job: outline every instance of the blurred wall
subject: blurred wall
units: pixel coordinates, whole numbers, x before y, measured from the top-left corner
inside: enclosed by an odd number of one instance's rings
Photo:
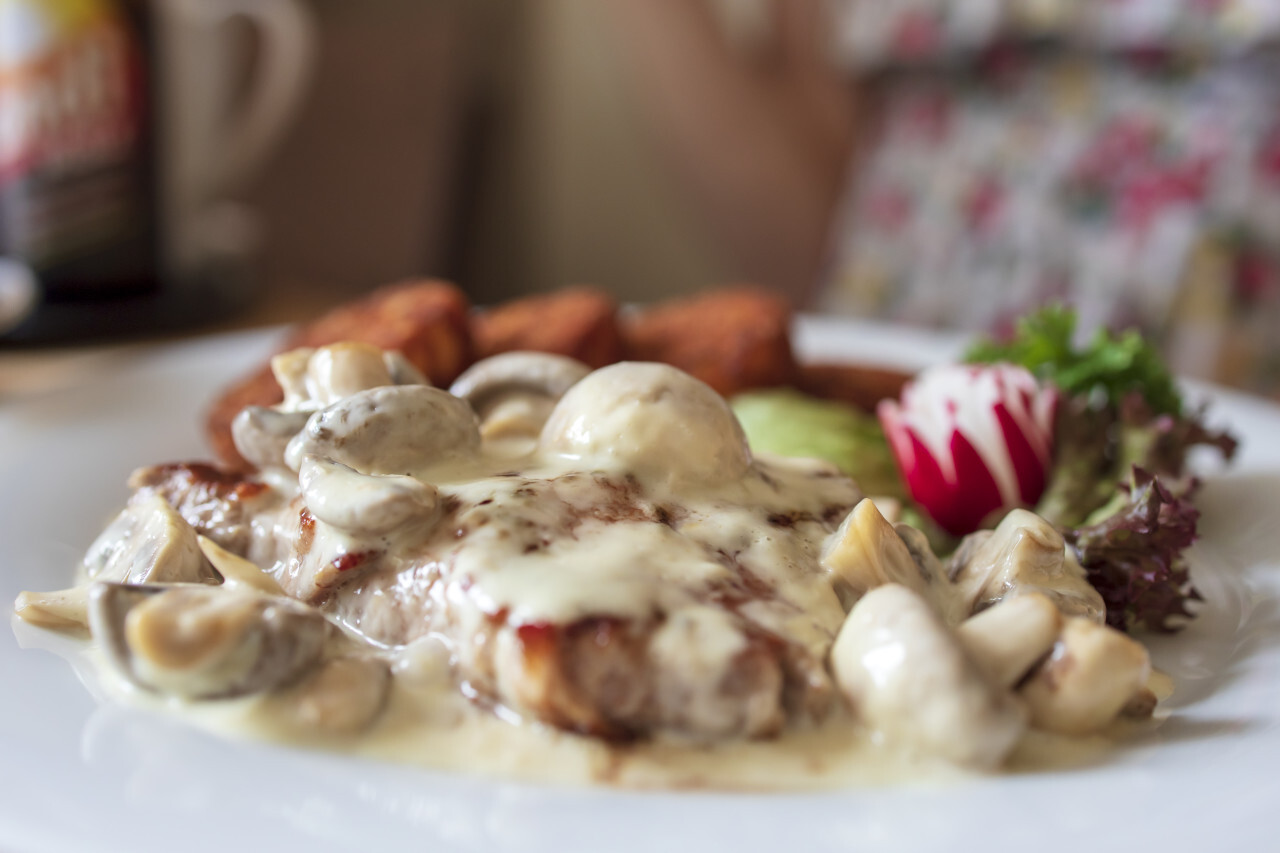
[[[504,83],[512,101],[506,107],[519,117],[501,138],[491,166],[494,179],[482,197],[487,217],[480,227],[470,269],[472,285],[487,299],[499,299],[527,290],[544,290],[570,283],[589,282],[606,287],[623,299],[638,300],[661,297],[724,280],[728,275],[699,225],[677,201],[677,192],[645,133],[618,61],[605,6],[597,0],[537,0],[525,4],[521,54]]]
[[[263,211],[270,232],[263,264],[273,299],[287,303],[302,299],[330,302],[394,279],[417,274],[438,274],[457,279],[478,303],[575,283],[597,283],[627,300],[654,298],[723,280],[727,275],[695,222],[675,203],[676,192],[645,138],[615,56],[602,3],[591,0],[311,0],[322,38],[315,83],[300,116],[251,199]]]
[[[263,212],[268,232],[262,268],[275,297],[331,301],[388,281],[425,272],[443,272],[457,266],[455,205],[460,187],[458,167],[475,73],[467,50],[472,38],[466,0],[311,0],[320,35],[318,62],[311,89],[299,117],[249,200]]]

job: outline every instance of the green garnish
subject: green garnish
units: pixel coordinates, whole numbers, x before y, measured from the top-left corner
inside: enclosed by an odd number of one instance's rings
[[[1018,321],[1014,337],[1008,342],[983,341],[974,345],[966,355],[966,361],[976,363],[1009,362],[1025,367],[1038,377],[1059,387],[1072,396],[1104,394],[1110,406],[1118,408],[1123,400],[1136,390],[1153,413],[1178,415],[1182,410],[1182,400],[1171,375],[1154,345],[1133,328],[1118,335],[1100,328],[1086,348],[1077,349],[1073,342],[1077,320],[1074,310],[1061,305],[1051,305]]]
[[[1082,350],[1073,345],[1077,318],[1073,310],[1057,304],[1023,318],[1008,343],[980,342],[966,354],[969,362],[1013,362],[1064,391],[1057,413],[1054,461],[1048,485],[1034,511],[1059,527],[1106,603],[1108,623],[1120,629],[1178,630],[1193,611],[1187,605],[1200,597],[1191,584],[1181,553],[1195,538],[1196,514],[1189,501],[1198,481],[1185,472],[1188,455],[1195,446],[1213,446],[1228,460],[1235,453],[1236,441],[1230,434],[1205,426],[1203,409],[1186,411],[1172,377],[1155,347],[1135,329],[1116,335],[1101,329]]]
[[[793,390],[776,389],[739,394],[731,400],[732,407],[741,424],[753,450],[781,455],[818,458],[830,462],[855,479],[866,493],[904,498],[906,494],[887,441],[876,417],[843,403],[814,398]]]

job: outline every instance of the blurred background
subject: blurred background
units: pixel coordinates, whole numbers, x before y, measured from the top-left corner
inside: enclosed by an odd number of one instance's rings
[[[248,196],[271,222],[273,236],[264,255],[269,278],[348,295],[400,277],[428,273],[457,280],[481,304],[576,283],[594,283],[629,301],[662,298],[732,277],[658,158],[628,83],[606,4],[576,0],[376,0],[366,3],[314,0],[322,45],[313,88],[272,166]]]
[[[950,328],[1002,331],[1021,312],[1052,298],[1075,303],[1086,326],[1139,324],[1164,344],[1178,370],[1273,393],[1280,383],[1280,122],[1280,69],[1272,53],[1280,22],[1277,0],[351,0],[0,0],[0,256],[0,318],[40,305],[8,338],[8,347],[171,326],[248,325],[302,319],[383,283],[424,274],[456,280],[477,305],[572,284],[595,284],[625,301],[650,301],[736,281],[760,284],[785,294],[801,308]]]

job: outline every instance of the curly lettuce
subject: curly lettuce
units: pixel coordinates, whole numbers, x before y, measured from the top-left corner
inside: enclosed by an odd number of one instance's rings
[[[1199,599],[1180,555],[1195,539],[1197,513],[1189,502],[1198,482],[1186,474],[1188,456],[1196,446],[1213,447],[1228,461],[1236,452],[1236,438],[1206,425],[1204,408],[1188,409],[1156,348],[1135,330],[1118,335],[1101,329],[1084,348],[1075,347],[1076,316],[1068,307],[1052,306],[1022,319],[1010,341],[977,343],[966,356],[972,362],[1009,361],[1023,366],[1063,391],[1056,419],[1055,454],[1048,485],[1034,511],[1060,527],[1107,604],[1109,622],[1120,629],[1178,630],[1192,614],[1189,603]]]
[[[1134,466],[1128,485],[1086,525],[1064,530],[1064,536],[1093,585],[1105,600],[1108,624],[1123,631],[1142,629],[1168,633],[1180,629],[1194,615],[1189,603],[1202,599],[1191,581],[1181,553],[1195,541],[1198,512],[1185,497],[1177,497],[1152,474]]]

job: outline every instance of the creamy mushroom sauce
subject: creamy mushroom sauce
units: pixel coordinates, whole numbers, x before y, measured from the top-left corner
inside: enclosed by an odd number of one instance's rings
[[[1132,724],[1117,717],[1146,682],[1145,652],[1100,723],[1074,738],[1025,727],[1039,712],[1010,691],[1036,677],[1025,664],[1003,686],[958,622],[1002,597],[1042,589],[1061,599],[1060,581],[1076,596],[1070,564],[1064,571],[1060,543],[1045,545],[1020,526],[997,548],[1000,531],[970,549],[1006,560],[966,579],[966,564],[951,572],[921,560],[919,542],[898,536],[851,482],[822,462],[752,457],[724,401],[655,366],[621,366],[605,382],[608,390],[580,382],[553,408],[545,425],[500,433],[457,452],[431,448],[420,458],[384,435],[382,448],[396,458],[391,468],[342,446],[344,462],[318,454],[328,434],[312,427],[350,396],[329,393],[304,430],[284,443],[266,442],[303,474],[266,464],[248,533],[212,519],[204,531],[215,539],[241,539],[253,567],[204,538],[192,572],[208,574],[208,566],[248,600],[280,591],[316,605],[328,615],[321,651],[304,659],[295,646],[287,650],[294,673],[268,689],[246,696],[159,672],[155,684],[181,684],[178,694],[163,695],[103,664],[104,685],[124,700],[179,712],[220,732],[319,746],[440,769],[570,783],[609,782],[627,787],[817,788],[956,774],[955,763],[981,768],[1058,766],[1089,759]],[[458,637],[501,643],[483,624],[498,614],[510,625],[565,625],[586,618],[648,620],[663,615],[647,645],[651,665],[681,672],[688,702],[710,704],[676,716],[692,728],[656,724],[650,736],[621,741],[568,733],[503,700],[502,672],[497,685],[481,692],[460,675],[459,663],[478,653]],[[848,608],[874,586],[892,584],[957,662],[938,683],[964,683],[958,714],[966,719],[986,713],[964,690],[1000,697],[997,738],[1017,745],[971,761],[920,746],[970,736],[963,721],[929,721],[935,727],[922,741],[869,717],[880,699],[872,691],[897,677],[882,661],[912,654],[911,641],[891,634],[897,613],[861,620],[877,626],[865,637],[848,637]],[[744,624],[806,650],[849,696],[810,718],[790,713],[782,730],[710,738],[697,726],[721,710],[699,686],[722,679],[747,646]],[[144,487],[129,510],[90,551],[85,568],[96,575],[119,554],[139,548],[130,531],[171,524],[174,516]],[[64,627],[81,621],[85,579],[79,591],[20,598],[17,609],[28,621]],[[1020,581],[1009,575],[1009,553],[1057,547],[1057,567]],[[146,608],[136,605],[121,630],[133,638],[169,629],[178,643],[200,634],[177,613],[170,624],[138,627]],[[268,642],[260,629],[238,644],[208,671],[225,680],[242,659]],[[1055,620],[1043,652],[1031,655],[1045,671],[1062,655],[1062,612],[1049,606]],[[464,623],[443,633],[405,601],[429,611],[450,596],[451,621]],[[765,592],[726,608],[720,593],[750,579]],[[942,697],[919,694],[889,697],[886,714],[930,704]],[[1097,614],[1087,604],[1068,623],[1091,637]],[[351,555],[381,555],[365,569],[340,577]],[[96,581],[172,581],[172,577],[137,577],[118,569]],[[458,584],[434,583],[427,577],[443,560]],[[300,524],[310,526],[305,560],[297,552]],[[857,646],[857,655],[840,662],[832,645]],[[396,399],[387,387],[375,389],[385,410]],[[112,660],[111,641],[91,659]]]

